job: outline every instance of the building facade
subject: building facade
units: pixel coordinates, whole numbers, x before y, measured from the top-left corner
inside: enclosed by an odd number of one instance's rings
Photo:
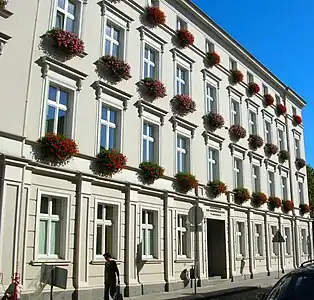
[[[118,263],[126,296],[173,290],[187,287],[189,269],[197,262],[196,272],[201,285],[209,284],[211,278],[235,279],[270,275],[278,270],[278,262],[283,273],[313,257],[311,221],[308,213],[302,214],[299,208],[300,204],[308,204],[306,170],[296,168],[295,159],[305,157],[303,124],[296,125],[292,116],[300,114],[306,102],[278,79],[189,0],[132,1],[51,0],[23,1],[10,0],[4,10],[0,11],[0,81],[1,89],[0,148],[1,156],[0,267],[4,286],[8,285],[14,272],[19,272],[24,289],[22,299],[41,299],[50,288],[39,283],[42,264],[65,268],[68,272],[67,290],[54,289],[69,298],[75,295],[81,299],[101,299],[103,293],[104,271],[103,252],[110,251]],[[54,166],[38,161],[34,155],[37,140],[48,132],[61,133],[78,142],[80,153],[64,166]],[[85,53],[68,60],[62,60],[42,50],[41,43],[43,35],[56,26],[76,33],[85,42]],[[113,85],[99,77],[95,70],[95,62],[105,54],[117,56],[130,64],[132,78]],[[115,148],[128,158],[126,169],[110,178],[94,174],[92,165],[101,147]],[[294,202],[295,210],[286,213],[279,207],[271,211],[266,203],[256,209],[249,200],[241,205],[236,203],[233,191],[235,187],[245,187],[251,192],[263,192],[267,195]],[[167,89],[167,96],[152,103],[142,100],[135,84],[145,77],[153,77],[162,81]],[[144,160],[152,160],[165,168],[165,175],[152,185],[144,185],[137,179],[138,166]],[[289,159],[282,164],[277,155],[266,156],[262,147],[253,151],[248,144],[249,134],[261,136],[264,141],[289,152]],[[172,114],[169,103],[175,94],[187,94],[196,102],[196,111],[183,117]],[[181,171],[193,173],[199,182],[197,190],[184,194],[176,192],[172,185],[174,175]],[[166,14],[166,24],[151,29],[140,21],[147,5],[157,5]],[[196,240],[198,246],[196,251],[193,229],[187,222],[188,211],[196,202],[203,209],[204,218]],[[176,30],[187,28],[194,35],[195,43],[183,50],[172,43]],[[203,116],[215,111],[224,117],[224,126],[213,132],[204,129]],[[228,186],[228,192],[216,198],[208,196],[207,182],[220,179]],[[247,130],[247,137],[236,141],[230,139],[228,128],[238,123]],[[209,68],[204,63],[206,53],[213,51],[219,54],[221,63]],[[240,70],[244,76],[243,83],[230,84],[231,70]],[[278,229],[286,240],[281,246],[271,242]],[[246,91],[253,81],[261,87],[260,93],[249,95]],[[276,102],[269,106],[265,105],[264,94],[271,94]],[[288,111],[281,116],[277,113],[276,104],[283,104]]]

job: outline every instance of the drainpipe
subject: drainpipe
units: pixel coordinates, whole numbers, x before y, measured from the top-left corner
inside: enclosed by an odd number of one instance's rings
[[[30,56],[29,64],[28,77],[27,87],[25,104],[24,109],[23,125],[22,132],[23,139],[22,143],[21,152],[21,157],[24,157],[24,151],[26,139],[26,132],[28,117],[29,100],[30,98],[31,81],[33,68],[33,63],[36,46],[35,45],[35,41],[37,37],[37,32],[38,18],[39,14],[40,0],[37,0],[37,6],[35,18],[34,28],[33,32],[32,45]]]

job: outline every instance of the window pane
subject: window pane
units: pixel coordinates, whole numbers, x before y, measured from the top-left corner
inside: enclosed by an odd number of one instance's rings
[[[144,229],[142,229],[142,253],[143,255],[147,255],[146,248],[147,241],[146,240],[146,230]]]
[[[103,206],[102,204],[98,204],[97,207],[97,218],[98,220],[102,220],[103,218]]]
[[[72,32],[74,32],[74,20],[73,20],[69,18],[67,18],[66,25],[66,30]]]
[[[142,224],[146,224],[146,213],[144,210],[142,213]]]
[[[46,123],[46,133],[53,133],[54,131],[54,124],[55,112],[55,108],[51,106],[48,106],[47,112]]]
[[[109,131],[109,147],[110,149],[114,149],[116,144],[115,142],[116,140],[115,132],[115,128],[111,128],[110,126]]]
[[[155,66],[150,65],[150,77],[156,78],[154,77],[156,77],[155,74]]]
[[[67,117],[66,111],[60,110],[58,112],[58,120],[57,133],[59,134],[63,134],[64,136],[66,132],[65,128],[66,130],[66,115]]]
[[[116,121],[116,112],[111,110],[110,109],[110,114],[109,121],[113,123],[117,122]]]
[[[146,47],[145,50],[144,56],[147,60],[149,56],[149,51]]]
[[[111,31],[114,29],[109,25],[107,25],[106,28],[106,34],[107,36],[111,36]]]
[[[60,199],[52,199],[52,214],[54,215],[56,215],[60,216],[61,214],[62,209],[61,208],[62,204],[62,200]]]
[[[103,105],[102,107],[102,111],[101,118],[103,120],[107,120],[107,107]]]
[[[178,231],[178,255],[182,255],[183,253],[181,252],[183,252],[181,247],[182,241],[181,237],[182,233],[181,231]]]
[[[113,38],[115,41],[119,41],[120,39],[120,31],[115,28],[113,28]]]
[[[65,7],[65,0],[58,0],[58,7],[62,8],[63,10]]]
[[[106,206],[106,220],[111,220],[112,222],[114,218],[113,214],[114,208],[111,206]]]
[[[115,44],[113,44],[112,52],[112,56],[120,57],[119,56],[119,46]]]
[[[68,1],[68,12],[74,16],[75,14],[75,8],[76,8],[74,3],[73,3],[70,1]]]
[[[112,232],[113,230],[111,226],[106,226],[105,229],[105,252],[111,253],[112,255],[113,251],[113,232]]]
[[[110,46],[111,44],[109,40],[106,40],[105,43],[105,54],[107,55],[111,55]]]
[[[52,254],[59,255],[60,253],[60,226],[59,222],[51,222],[51,246],[50,253]]]
[[[97,226],[96,239],[96,254],[99,255],[103,254],[102,247],[102,226],[100,225]]]
[[[148,143],[149,147],[148,160],[152,162],[153,161],[154,151],[154,143],[152,141],[148,141],[149,145]]]
[[[182,155],[182,172],[183,172],[187,171],[186,164],[186,156],[183,152]]]
[[[48,99],[52,101],[56,101],[57,93],[57,88],[50,86],[49,89]]]
[[[41,202],[40,213],[44,214],[48,214],[48,206],[49,202],[48,197],[41,197]]]
[[[181,169],[181,154],[178,150],[177,153],[177,171],[179,172],[183,171]]]
[[[63,105],[67,106],[68,104],[69,93],[65,91],[60,90],[60,96],[59,103]]]
[[[39,254],[47,254],[47,248],[46,250],[47,240],[47,221],[40,221],[39,228]]]
[[[154,243],[153,238],[154,238],[153,234],[153,230],[148,230],[148,234],[147,249],[148,255],[153,255]]]
[[[148,63],[146,62],[144,62],[144,78],[145,78],[149,77],[148,68]]]
[[[148,224],[153,225],[153,216],[154,218],[153,212],[148,212]]]
[[[143,139],[143,160],[146,161],[148,159],[147,154],[147,140],[145,139]]]
[[[187,255],[187,234],[188,233],[184,232],[182,234],[182,255]]]
[[[107,126],[103,125],[101,125],[100,136],[100,147],[107,148],[106,142],[107,138]]]
[[[63,29],[64,23],[64,14],[58,11],[57,10],[56,21],[55,27],[58,28]]]

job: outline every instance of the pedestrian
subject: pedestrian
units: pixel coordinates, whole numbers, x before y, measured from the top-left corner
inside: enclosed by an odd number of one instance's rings
[[[109,300],[109,293],[112,299],[113,298],[116,292],[117,286],[117,281],[119,286],[120,284],[119,271],[116,263],[112,258],[111,254],[106,252],[103,256],[106,262],[105,265],[105,291],[104,300]]]

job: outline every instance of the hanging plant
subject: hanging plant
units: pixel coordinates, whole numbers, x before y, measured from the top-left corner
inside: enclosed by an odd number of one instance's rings
[[[269,209],[273,211],[276,208],[280,208],[282,204],[282,203],[279,197],[269,197],[268,199],[268,203]]]
[[[265,143],[264,150],[267,155],[275,155],[278,151],[278,147],[275,145],[271,143],[267,143],[266,145]]]
[[[139,175],[139,178],[142,183],[150,185],[154,183],[157,179],[161,178],[164,174],[164,168],[163,168],[157,164],[150,162],[146,161],[141,163],[140,163],[139,167],[140,171],[138,175]]]
[[[274,100],[273,96],[269,94],[265,94],[264,97],[264,101],[266,106],[270,106],[274,104]]]
[[[0,10],[4,10],[7,4],[7,1],[5,0],[0,0]]]
[[[100,76],[112,82],[113,83],[118,83],[122,81],[123,80],[127,80],[131,78],[130,71],[131,70],[130,65],[125,62],[117,57],[108,55],[106,55],[102,57],[96,62],[97,71],[99,75]]]
[[[82,55],[84,52],[84,42],[75,34],[71,32],[63,30],[58,28],[54,28],[54,29],[47,31],[45,35],[43,36],[41,45],[43,49],[50,47],[45,43],[48,42],[52,42],[52,47],[58,50],[65,58],[69,59],[75,56]],[[50,51],[48,50],[46,49],[46,51]]]
[[[300,204],[300,206],[299,206],[301,214],[303,215],[307,213],[310,213],[311,211],[311,209],[309,205],[307,204]]]
[[[185,48],[194,44],[194,37],[192,33],[186,29],[179,29],[181,30],[177,30],[176,37],[180,48]]]
[[[215,52],[207,52],[206,55],[206,59],[208,66],[213,67],[215,65],[221,64],[220,63],[220,58],[219,54],[218,54]]]
[[[234,199],[237,204],[242,204],[250,199],[250,194],[248,190],[249,189],[243,188],[237,188],[233,190],[234,195]]]
[[[211,195],[215,198],[219,196],[227,191],[227,187],[226,184],[221,181],[217,180],[216,180],[209,182],[207,186],[208,186],[210,192],[210,196]]]
[[[285,114],[287,110],[285,106],[282,104],[277,104],[276,108],[277,112],[279,115],[283,115]]]
[[[248,140],[250,146],[253,150],[257,150],[258,148],[262,147],[264,142],[262,138],[260,136],[256,135],[250,135],[249,139]]]
[[[174,176],[175,178],[175,182],[174,180],[173,186],[175,190],[181,193],[186,193],[190,191],[194,188],[195,190],[198,186],[198,182],[195,177],[195,176],[189,173],[183,172],[179,172]]]
[[[146,95],[152,101],[156,100],[158,98],[163,98],[167,96],[166,93],[166,88],[162,82],[153,78],[144,78],[137,84],[138,86],[138,90],[141,95],[145,97]]]
[[[293,115],[293,119],[296,125],[298,125],[302,124],[302,118],[298,115]]]
[[[186,116],[187,114],[192,113],[196,111],[196,104],[189,95],[176,95],[170,102],[171,109],[173,113],[178,115],[181,116]]]
[[[280,150],[282,151],[279,151],[278,156],[279,160],[283,163],[287,161],[289,159],[289,155],[288,151],[284,150]]]
[[[297,169],[299,170],[305,167],[306,165],[306,163],[304,159],[300,158],[296,158],[295,163]]]
[[[224,125],[224,119],[220,114],[213,112],[211,112],[204,116],[203,115],[203,120],[205,129],[211,131],[211,130],[213,131],[217,129],[221,129]]]
[[[232,83],[236,84],[242,82],[244,77],[242,72],[239,70],[231,70],[231,79]]]
[[[252,95],[259,93],[260,89],[259,85],[255,83],[249,83],[248,88],[248,92]]]
[[[124,169],[126,167],[127,159],[123,154],[114,149],[106,149],[102,148],[100,152],[97,155],[97,162],[96,160],[97,168],[97,173],[103,176],[111,178],[113,175],[118,173]]]
[[[78,146],[74,140],[64,137],[66,136],[55,134],[50,133],[42,137],[37,141],[39,145],[40,149],[39,159],[46,162],[50,163],[52,165],[64,165],[69,162],[72,157],[79,152]]]
[[[158,25],[164,25],[166,20],[166,18],[164,12],[158,7],[152,6],[154,7],[146,7],[145,9],[144,18],[145,16],[145,21],[151,25],[152,27],[156,27]]]
[[[283,200],[282,203],[282,207],[284,212],[287,213],[294,210],[294,202],[290,200]]]
[[[232,136],[234,138],[238,139],[245,138],[246,136],[246,131],[241,125],[235,124],[236,125],[232,125],[229,129],[229,133],[231,137]]]
[[[251,199],[252,203],[255,207],[259,207],[268,202],[268,200],[266,194],[261,192],[254,192],[256,193],[252,193],[252,195]]]

